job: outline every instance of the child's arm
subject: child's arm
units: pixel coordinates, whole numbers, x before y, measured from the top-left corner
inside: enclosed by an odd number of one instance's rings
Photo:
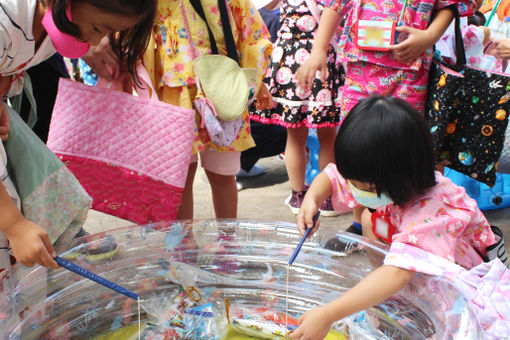
[[[291,338],[298,339],[317,340],[325,338],[334,322],[342,319],[357,312],[373,306],[381,302],[390,297],[402,289],[410,280],[415,272],[391,266],[382,266],[369,274],[355,286],[340,297],[324,306],[308,311],[299,318],[299,326],[297,330],[291,334]]]
[[[16,260],[26,266],[31,267],[36,264],[55,269],[60,268],[53,259],[56,255],[48,235],[46,231],[36,224],[24,218],[24,217],[12,201],[4,186],[0,182],[0,231],[3,232],[8,239]]]
[[[392,51],[395,58],[400,62],[406,64],[411,64],[427,50],[433,46],[442,36],[450,24],[454,17],[452,11],[447,8],[442,8],[437,13],[429,27],[425,30],[416,29],[406,26],[397,27],[397,31],[408,35],[407,39],[396,45],[390,47],[390,51]]]
[[[10,131],[10,118],[8,113],[3,103],[0,102],[0,138],[2,141],[6,141],[8,139],[8,135]]]
[[[342,17],[338,12],[331,8],[325,7],[322,13],[317,31],[313,42],[313,46],[311,54],[307,61],[300,67],[296,73],[296,79],[298,86],[304,89],[308,89],[312,87],[315,76],[317,71],[320,71],[320,77],[321,81],[325,81],[327,74],[327,52],[331,40],[338,28]]]
[[[321,172],[316,176],[306,194],[297,217],[297,223],[299,232],[303,235],[307,228],[311,228],[313,225],[313,218],[317,212],[322,202],[330,196],[332,192],[332,188],[329,177],[325,172]],[[315,226],[310,235],[311,235],[321,226],[318,220]]]

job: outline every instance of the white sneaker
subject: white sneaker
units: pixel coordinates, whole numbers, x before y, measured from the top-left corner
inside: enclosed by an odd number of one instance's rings
[[[265,169],[261,166],[256,164],[247,172],[242,169],[237,173],[236,177],[241,178],[245,178],[258,176],[264,173]]]
[[[236,182],[237,191],[239,191],[243,189],[243,184],[237,181]]]

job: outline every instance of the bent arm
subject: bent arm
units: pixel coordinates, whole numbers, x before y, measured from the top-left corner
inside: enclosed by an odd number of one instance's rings
[[[415,272],[391,266],[382,266],[369,274],[355,286],[340,297],[328,304],[324,306],[328,316],[332,321],[340,320],[355,313],[373,306],[385,300],[404,288],[413,276]]]

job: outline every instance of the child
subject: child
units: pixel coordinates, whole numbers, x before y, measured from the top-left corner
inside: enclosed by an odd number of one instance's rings
[[[189,45],[187,34],[179,0],[160,0],[156,17],[153,27],[153,39],[143,59],[161,101],[187,108],[192,108],[197,91],[192,63],[193,50],[197,50],[199,54],[211,54],[207,25],[195,11],[189,0],[182,0],[182,7],[189,25],[193,47]],[[237,218],[237,190],[235,176],[240,171],[240,152],[253,147],[254,143],[249,130],[249,119],[247,111],[242,114],[243,125],[235,141],[229,146],[219,146],[213,143],[202,124],[200,114],[196,115],[195,139],[193,147],[193,156],[189,168],[178,219],[193,219],[193,184],[199,156],[211,186],[214,209],[217,218]],[[259,69],[257,88],[259,87],[272,49],[268,33],[260,16],[249,0],[230,0],[228,4],[230,22],[237,48],[241,67],[246,68],[255,68]],[[220,22],[220,14],[218,8],[218,0],[200,0],[201,4],[218,46],[219,52],[226,56],[226,47],[221,26],[212,24]]]
[[[339,90],[343,82],[343,70],[336,62],[336,53],[334,47],[328,43],[326,59],[328,75],[323,81],[315,80],[310,89],[304,91],[296,86],[294,75],[297,70],[309,57],[318,23],[318,18],[322,5],[317,4],[315,0],[289,0],[281,2],[281,25],[272,57],[272,68],[265,80],[270,88],[270,92],[276,105],[272,108],[267,110],[251,110],[251,119],[257,121],[268,124],[277,124],[287,128],[287,140],[285,152],[285,160],[292,191],[288,204],[293,214],[298,214],[305,192],[306,144],[308,136],[308,128],[316,128],[320,144],[319,155],[319,164],[321,169],[327,164],[333,161],[333,145],[337,127],[340,121],[339,102],[340,97]],[[335,216],[339,214],[331,207],[330,198],[326,198],[321,207],[322,216]]]
[[[156,1],[100,0],[85,0],[73,2],[66,0],[27,0],[23,1],[2,1],[0,15],[2,25],[0,31],[0,43],[3,49],[0,59],[0,94],[2,98],[14,96],[22,92],[23,80],[22,75],[25,70],[54,55],[57,51],[66,57],[84,54],[90,45],[96,44],[107,34],[111,34],[114,39],[112,45],[118,59],[125,61],[128,69],[134,74],[135,63],[145,47],[150,33],[151,24],[155,9]],[[49,240],[48,233],[36,224],[25,219],[14,202],[17,195],[10,184],[0,185],[0,233],[4,242],[0,247],[7,248],[4,235],[9,242],[13,253],[19,262],[27,266],[40,265],[53,268],[59,268],[52,258],[56,255]],[[7,140],[9,129],[9,117],[3,103],[0,107],[0,134],[3,140]],[[3,174],[3,182],[7,181],[5,174],[5,160],[3,156],[0,169]],[[2,256],[7,256],[5,251]]]
[[[432,59],[433,47],[447,28],[453,18],[453,13],[446,7],[455,6],[462,16],[471,15],[475,6],[474,0],[419,0],[409,1],[387,0],[368,1],[354,0],[331,0],[326,3],[326,7],[322,15],[310,58],[296,73],[296,79],[299,86],[306,89],[310,88],[318,70],[321,78],[325,80],[326,52],[329,47],[329,41],[336,31],[341,20],[345,18],[345,23],[338,48],[341,62],[345,64],[346,79],[342,90],[341,113],[344,118],[358,101],[373,95],[391,95],[405,100],[416,108],[420,113],[424,111],[427,94],[429,71]],[[398,43],[380,51],[357,47],[356,28],[357,19],[378,24],[389,21],[398,26],[394,32]],[[360,233],[360,219],[363,208],[356,208],[354,212],[354,220],[349,232]]]
[[[389,97],[372,97],[362,101],[354,107],[344,121],[335,142],[336,165],[331,163],[316,177],[307,193],[297,219],[298,227],[301,233],[313,225],[312,219],[323,199],[332,194],[333,206],[343,202],[352,207],[361,204],[374,210],[372,216],[368,213],[362,217],[363,234],[373,239],[383,239],[393,245],[384,265],[370,274],[344,295],[329,304],[305,313],[300,319],[300,327],[290,336],[297,339],[322,339],[333,322],[379,303],[402,289],[409,281],[418,267],[401,268],[387,264],[390,258],[403,256],[396,251],[404,245],[451,263],[455,263],[469,270],[483,262],[481,255],[486,256],[486,248],[496,243],[496,239],[488,223],[474,201],[466,195],[464,189],[454,184],[435,170],[435,158],[431,137],[422,115],[405,102]],[[376,221],[376,228],[372,229],[372,221]]]
[[[483,15],[477,11],[474,16],[467,18],[461,18],[460,25],[465,51],[467,65],[493,72],[503,72],[503,67],[501,62],[496,56],[487,54],[488,51],[493,43],[490,38],[490,28],[484,27],[485,19]],[[457,60],[456,56],[455,37],[454,23],[452,23],[446,32],[436,44],[436,49],[440,54],[443,61],[453,65]]]

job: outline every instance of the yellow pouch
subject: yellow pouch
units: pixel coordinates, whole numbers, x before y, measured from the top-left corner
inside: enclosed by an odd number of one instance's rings
[[[194,71],[205,97],[209,99],[213,105],[218,118],[223,121],[231,121],[239,118],[255,95],[256,87],[257,69],[242,69],[237,62],[230,58],[219,54],[203,55],[198,57],[193,60]]]

